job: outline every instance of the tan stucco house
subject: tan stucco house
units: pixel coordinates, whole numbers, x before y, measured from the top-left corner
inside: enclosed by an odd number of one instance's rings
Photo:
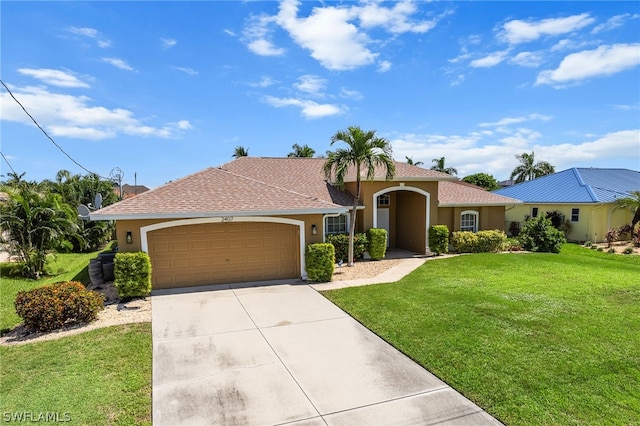
[[[119,251],[146,251],[152,260],[154,289],[222,283],[289,278],[306,278],[304,253],[306,244],[324,241],[327,234],[347,232],[355,187],[355,175],[347,176],[344,190],[326,180],[323,172],[324,158],[272,158],[242,157],[221,166],[206,169],[91,213],[91,220],[115,220]],[[451,231],[460,230],[504,229],[505,209],[518,204],[518,200],[490,193],[478,187],[460,182],[453,176],[402,163],[396,162],[396,177],[386,182],[381,171],[372,181],[362,181],[361,202],[358,208],[356,225],[359,233],[375,227],[388,229],[389,248],[404,249],[423,254],[429,254],[428,229],[430,225],[445,224]]]

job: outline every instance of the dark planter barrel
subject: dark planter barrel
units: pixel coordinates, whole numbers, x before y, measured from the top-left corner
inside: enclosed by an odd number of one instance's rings
[[[88,268],[89,272],[89,276],[92,286],[96,287],[104,284],[103,271],[103,267],[101,262],[99,258],[91,259]]]

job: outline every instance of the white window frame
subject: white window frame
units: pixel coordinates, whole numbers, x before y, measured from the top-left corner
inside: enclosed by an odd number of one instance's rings
[[[342,234],[344,233],[348,234],[349,230],[349,223],[350,221],[349,214],[341,214],[339,215],[326,215],[323,219],[324,235],[325,239],[328,235]],[[329,231],[329,219],[333,219],[344,218],[344,224],[345,228],[344,231]]]
[[[384,193],[386,194],[382,194],[377,197],[377,205],[380,206],[389,206],[390,204],[390,198],[389,194],[388,194]]]
[[[460,230],[463,231],[478,232],[479,214],[477,211],[471,210],[467,210],[462,212],[461,211],[460,220]],[[471,230],[469,225],[465,225],[463,224],[465,215],[469,215],[473,217],[473,226],[471,226]]]
[[[571,211],[571,222],[575,223],[578,222],[579,222],[580,214],[580,209],[578,208],[572,208]],[[574,217],[575,215],[575,219],[574,221]],[[574,212],[575,210],[575,214]]]

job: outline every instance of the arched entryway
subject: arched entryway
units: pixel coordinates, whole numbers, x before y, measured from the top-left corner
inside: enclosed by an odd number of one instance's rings
[[[383,189],[373,194],[372,204],[373,208],[373,227],[387,229],[388,235],[389,247],[407,250],[422,254],[429,253],[428,229],[430,222],[430,193],[422,189],[403,185]]]

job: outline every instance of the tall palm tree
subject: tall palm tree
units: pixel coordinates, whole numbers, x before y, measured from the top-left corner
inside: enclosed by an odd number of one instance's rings
[[[310,158],[314,156],[315,154],[315,150],[310,147],[306,144],[302,146],[301,146],[297,143],[292,146],[293,151],[288,154],[288,157],[301,157]]]
[[[414,161],[412,157],[405,156],[407,164],[417,166],[418,166],[425,164],[421,161]]]
[[[249,149],[242,146],[236,146],[234,150],[234,152],[232,156],[233,157],[237,159],[244,156],[248,156],[249,150]]]
[[[361,181],[361,173],[366,172],[366,180],[372,180],[375,175],[376,167],[382,167],[385,171],[385,180],[392,180],[395,174],[395,165],[392,158],[392,148],[387,140],[376,136],[375,130],[363,131],[359,126],[351,126],[344,130],[339,131],[331,137],[331,146],[337,142],[344,142],[349,148],[339,148],[334,151],[327,151],[327,159],[324,164],[324,172],[327,179],[344,188],[344,180],[350,168],[355,168],[356,186],[350,218],[348,261],[348,266],[354,266],[354,250],[353,246],[355,230],[357,207],[360,201]]]
[[[555,167],[546,161],[535,162],[534,152],[532,150],[531,154],[525,153],[527,152],[515,156],[521,164],[512,171],[510,178],[512,181],[515,176],[515,183],[521,183],[527,180],[532,180],[542,176],[555,173]]]
[[[640,191],[631,191],[630,196],[620,199],[618,199],[616,209],[625,208],[630,210],[633,214],[632,222],[631,223],[632,229],[635,229],[636,224],[640,223]]]
[[[445,164],[445,157],[439,157],[441,158],[434,159],[432,160],[433,166],[429,169],[436,171],[452,175],[457,175],[457,171],[455,168],[451,167],[446,167]]]

